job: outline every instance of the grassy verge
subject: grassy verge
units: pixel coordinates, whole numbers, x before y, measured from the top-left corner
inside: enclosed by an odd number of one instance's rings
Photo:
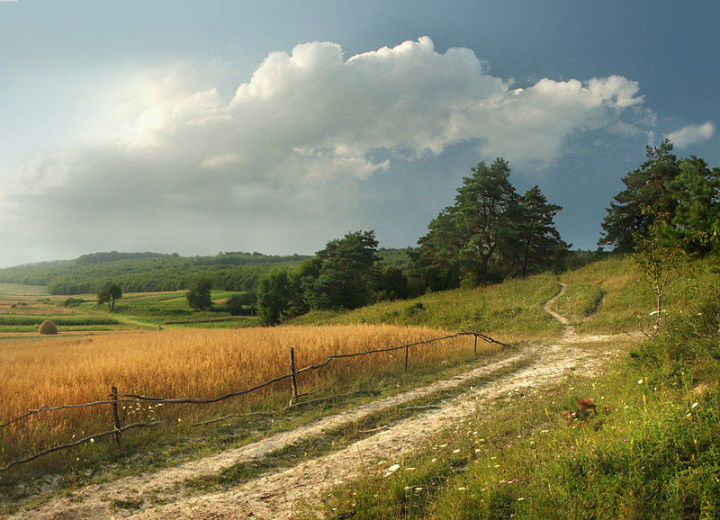
[[[551,274],[542,274],[523,279],[510,280],[504,283],[475,289],[459,289],[428,294],[412,300],[384,302],[347,312],[313,312],[295,319],[290,324],[325,324],[380,323],[407,325],[418,325],[455,330],[472,329],[489,333],[498,332],[524,338],[540,338],[560,334],[562,326],[543,310],[543,304],[557,292],[557,279]]]
[[[595,333],[613,333],[636,330],[641,326],[649,331],[654,320],[649,314],[654,310],[654,297],[645,278],[629,256],[617,256],[585,266],[579,269],[563,273],[559,278],[569,285],[565,301],[568,305],[569,312],[581,315],[585,309],[590,308],[595,294],[601,292],[604,296],[596,312],[578,327],[578,332]],[[671,317],[678,317],[702,298],[702,289],[716,282],[718,274],[718,257],[709,257],[702,260],[689,260],[682,265],[672,277],[666,300],[666,309]]]
[[[471,421],[453,427],[404,460],[389,459],[362,480],[334,489],[325,502],[326,512],[335,516],[350,515],[356,519],[409,518],[465,519],[580,518],[716,518],[720,516],[720,422],[718,318],[720,306],[717,296],[706,296],[705,303],[673,321],[669,331],[646,343],[612,366],[601,378],[578,378],[537,396],[508,396]],[[583,410],[577,399],[595,398],[596,412]]]
[[[553,309],[560,314],[566,317],[573,323],[577,324],[591,316],[597,311],[603,300],[605,294],[603,290],[596,286],[588,284],[574,284],[567,287],[565,291],[553,303]]]

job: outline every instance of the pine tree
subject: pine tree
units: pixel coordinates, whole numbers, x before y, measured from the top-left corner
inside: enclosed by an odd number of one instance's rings
[[[521,276],[525,276],[533,270],[550,266],[557,262],[558,258],[566,253],[570,246],[561,239],[558,231],[554,226],[554,217],[563,208],[559,205],[548,203],[547,199],[542,193],[539,187],[535,185],[520,198],[518,217],[515,236],[521,251]]]
[[[653,227],[664,222],[668,222],[673,218],[677,202],[668,185],[678,176],[680,169],[679,162],[672,152],[674,146],[666,139],[657,147],[646,147],[647,159],[640,168],[628,173],[622,180],[626,188],[615,196],[602,225],[604,233],[597,244],[613,246],[616,251],[626,252],[633,250],[636,238],[648,238]]]

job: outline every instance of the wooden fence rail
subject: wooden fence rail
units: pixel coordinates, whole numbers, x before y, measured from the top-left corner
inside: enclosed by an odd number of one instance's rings
[[[474,353],[477,354],[477,339],[503,346],[507,345],[488,336],[477,332],[459,332],[453,334],[412,343],[407,342],[398,346],[374,349],[360,352],[335,354],[328,356],[324,362],[296,369],[294,348],[290,347],[290,372],[279,376],[249,388],[209,399],[191,397],[181,398],[152,397],[138,394],[119,394],[115,386],[111,387],[110,399],[70,405],[44,406],[31,410],[0,425],[1,430],[19,421],[42,413],[62,410],[97,406],[110,405],[114,427],[112,430],[91,435],[70,443],[53,447],[23,459],[13,461],[0,468],[0,472],[57,451],[70,448],[105,437],[114,436],[119,447],[121,446],[121,433],[130,429],[158,426],[162,421],[135,423],[122,426],[118,408],[119,403],[146,401],[157,403],[180,404],[211,404],[235,397],[245,395],[286,379],[290,379],[292,396],[290,403],[284,410],[299,406],[298,399],[305,394],[298,394],[297,376],[302,373],[323,368],[335,360],[389,352],[404,349],[404,372],[407,372],[410,347],[420,346],[465,336],[474,336]],[[263,414],[268,415],[264,412],[254,412],[246,414],[234,414],[198,423],[194,425],[210,424],[231,417],[238,417]]]

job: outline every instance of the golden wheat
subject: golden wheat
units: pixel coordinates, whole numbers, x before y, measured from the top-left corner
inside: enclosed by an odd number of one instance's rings
[[[209,398],[250,387],[289,372],[289,347],[295,347],[297,368],[322,362],[331,354],[350,353],[435,338],[448,333],[428,328],[367,325],[345,326],[302,326],[221,330],[189,329],[59,338],[45,340],[4,342],[0,359],[0,423],[21,414],[32,408],[107,399],[111,385],[116,385],[120,393],[136,393],[153,396]],[[43,413],[15,424],[5,430],[1,441],[6,455],[22,447],[29,448],[47,444],[39,439],[66,439],[81,428],[100,431],[110,429],[109,407]],[[401,351],[335,360],[328,366],[299,376],[300,391],[329,387],[348,387],[370,376],[377,377],[402,373],[405,352]],[[427,366],[458,355],[472,353],[472,337],[460,338],[411,348],[410,368]],[[235,409],[277,404],[279,398],[286,399],[289,383],[283,381],[246,397],[230,400]],[[208,407],[189,407],[167,406],[162,411],[162,419],[209,414]],[[145,403],[142,407],[123,406],[123,423],[161,412]],[[493,349],[489,346],[482,345],[485,351]]]

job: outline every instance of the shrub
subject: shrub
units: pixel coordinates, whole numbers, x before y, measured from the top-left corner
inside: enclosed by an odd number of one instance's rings
[[[83,299],[70,297],[65,300],[63,304],[66,307],[76,307],[80,305],[83,301]]]
[[[40,334],[47,335],[53,335],[58,333],[57,325],[53,321],[49,320],[44,320],[40,325],[38,331]]]

